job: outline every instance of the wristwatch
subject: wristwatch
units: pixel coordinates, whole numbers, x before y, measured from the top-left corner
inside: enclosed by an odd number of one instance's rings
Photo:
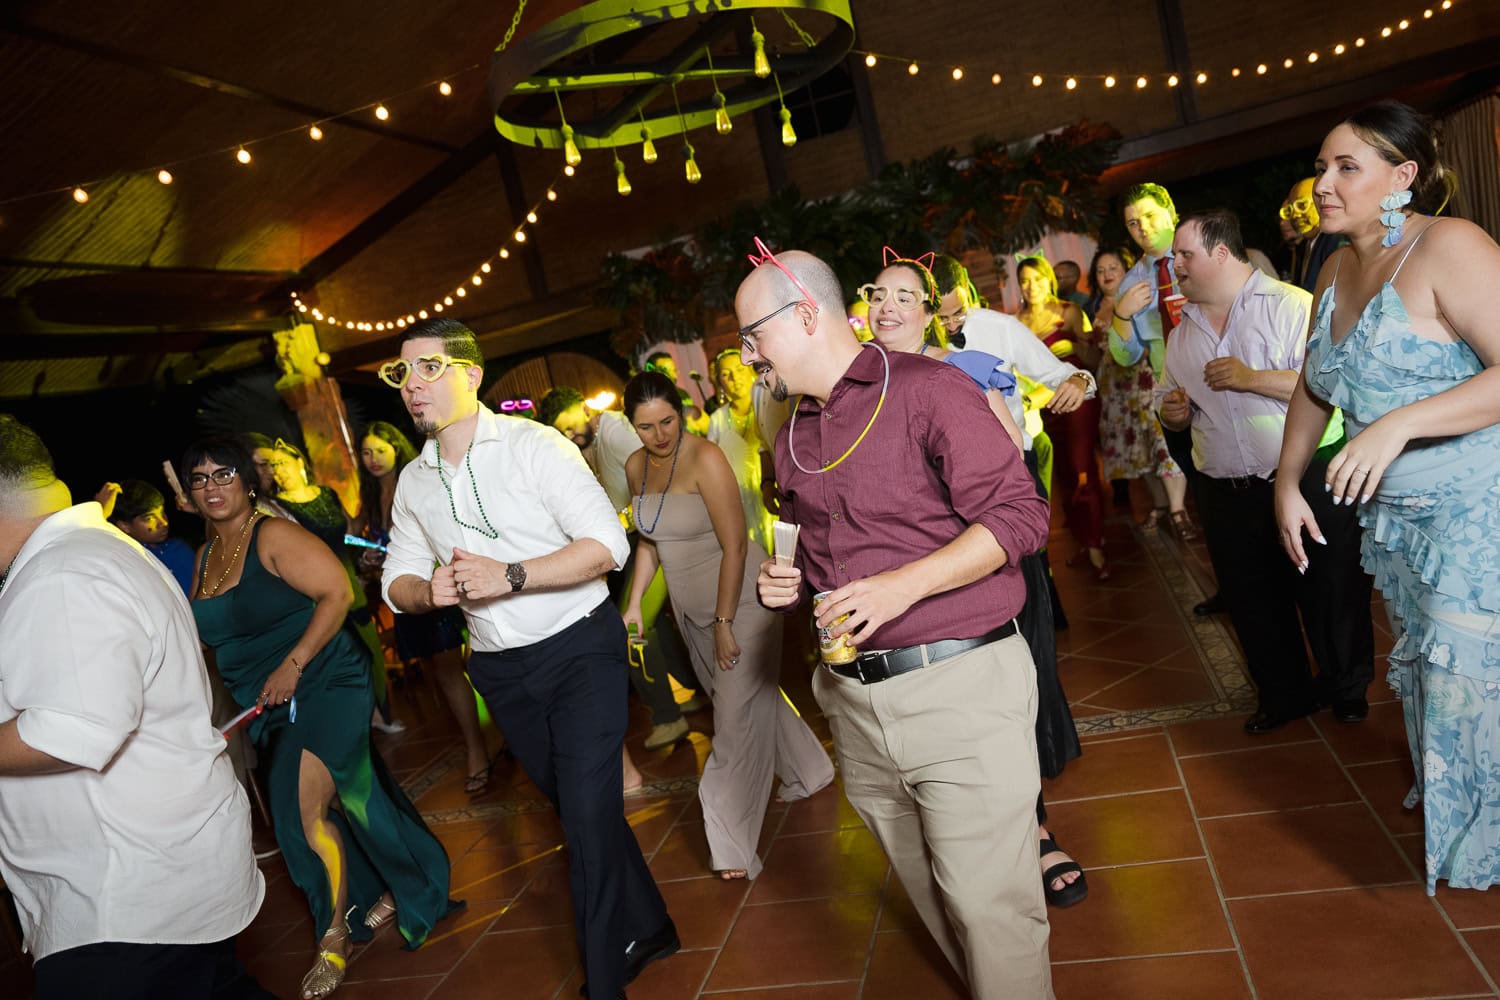
[[[527,571],[522,563],[508,563],[506,571],[506,577],[510,584],[512,593],[521,591],[525,584],[527,577]]]

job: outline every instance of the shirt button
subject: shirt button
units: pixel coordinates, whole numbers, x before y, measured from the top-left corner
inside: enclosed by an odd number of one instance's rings
[[[840,519],[840,515],[838,512],[834,512],[830,515],[832,520],[837,521]]]
[[[845,564],[841,562],[837,564],[837,568],[840,572],[845,570]]]
[[[826,420],[831,418],[833,414],[829,411],[825,411],[822,417]]]

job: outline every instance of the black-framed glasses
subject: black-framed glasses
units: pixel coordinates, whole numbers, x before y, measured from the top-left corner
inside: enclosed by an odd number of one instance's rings
[[[393,388],[402,389],[414,371],[423,382],[433,383],[440,379],[450,366],[474,366],[473,362],[446,355],[439,354],[419,357],[410,363],[403,359],[398,359],[384,364],[378,371],[379,378]]]
[[[745,350],[757,352],[757,344],[754,331],[780,314],[807,300],[799,299],[787,303],[748,325],[739,329],[738,333],[741,344]],[[816,310],[816,305],[808,301],[810,305]]]
[[[1293,215],[1306,215],[1310,213],[1314,205],[1313,198],[1303,196],[1282,205],[1279,212],[1280,218],[1287,220],[1292,219]]]
[[[238,472],[235,467],[221,467],[207,474],[198,472],[190,473],[187,478],[188,489],[195,491],[204,489],[210,481],[219,486],[228,486],[236,480]]]
[[[950,313],[940,313],[938,318],[948,332],[952,333],[963,327],[967,319],[969,311],[968,306],[963,306]]]

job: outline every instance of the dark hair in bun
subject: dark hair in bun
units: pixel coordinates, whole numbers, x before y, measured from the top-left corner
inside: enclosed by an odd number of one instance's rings
[[[1392,100],[1381,100],[1358,111],[1344,120],[1361,139],[1377,150],[1386,161],[1395,167],[1410,160],[1419,168],[1411,185],[1413,209],[1422,213],[1438,214],[1458,189],[1458,176],[1441,161],[1437,132],[1432,120],[1404,103]]]

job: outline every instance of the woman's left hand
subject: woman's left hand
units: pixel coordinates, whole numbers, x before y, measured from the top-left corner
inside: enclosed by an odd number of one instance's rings
[[[301,675],[297,667],[289,659],[275,670],[266,681],[259,700],[264,707],[271,708],[284,704],[290,700],[294,694]]]
[[[1392,411],[1374,422],[1356,437],[1350,440],[1328,465],[1325,480],[1335,504],[1366,502],[1373,496],[1386,469],[1405,449],[1409,438],[1399,419],[1393,419],[1399,411]]]
[[[714,639],[717,664],[721,670],[733,670],[737,666],[740,653],[740,648],[734,636],[732,625],[717,622],[714,626]]]

